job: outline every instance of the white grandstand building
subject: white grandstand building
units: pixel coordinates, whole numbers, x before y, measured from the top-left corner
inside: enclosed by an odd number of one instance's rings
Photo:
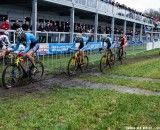
[[[112,38],[115,38],[117,34],[124,33],[130,35],[130,40],[134,40],[136,36],[140,42],[142,41],[145,28],[150,28],[151,31],[154,26],[152,19],[148,18],[141,14],[135,13],[130,11],[99,0],[5,0],[4,2],[0,1],[0,24],[2,21],[3,17],[7,17],[10,22],[10,27],[18,19],[21,26],[23,23],[25,18],[27,17],[30,25],[32,26],[31,31],[36,34],[41,40],[45,36],[47,37],[40,42],[44,43],[64,43],[73,42],[74,35],[81,32],[75,32],[75,26],[81,26],[86,27],[87,25],[88,30],[86,31],[86,35],[93,35],[93,39],[94,43],[100,39],[102,34],[111,34]],[[69,26],[68,30],[62,30],[53,31],[39,30],[40,24],[45,24],[51,21],[59,25]],[[12,41],[15,42],[15,37],[12,36]],[[11,27],[10,32],[14,33]]]

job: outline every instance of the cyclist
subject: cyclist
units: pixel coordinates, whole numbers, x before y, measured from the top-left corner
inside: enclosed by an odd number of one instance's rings
[[[120,48],[122,48],[122,56],[124,52],[125,50],[126,45],[127,47],[127,36],[124,34],[123,33],[120,37]]]
[[[108,51],[109,50],[110,50],[112,43],[111,37],[108,35],[107,36],[102,38],[103,47],[108,46],[106,47]],[[105,46],[105,44],[106,44],[106,45]]]
[[[10,49],[11,51],[11,44],[8,37],[9,35],[9,34],[6,30],[3,35],[0,35],[0,48],[2,51],[0,54],[0,59],[1,59],[7,55],[7,52],[8,54]]]
[[[76,38],[75,42],[78,43],[79,43],[78,49],[78,53],[76,53],[76,57],[79,57],[80,55],[80,61],[83,66],[84,62],[83,64],[84,51],[82,51],[82,49],[84,46],[85,45],[89,42],[89,38],[81,35],[82,34],[80,34],[76,36]]]
[[[27,32],[24,32],[22,28],[18,28],[16,31],[17,40],[16,47],[14,49],[15,52],[19,47],[21,43],[24,44],[25,48],[24,51],[21,52],[25,54],[23,55],[26,56],[30,59],[34,66],[35,64],[33,54],[34,53],[39,49],[39,46],[37,38],[31,33]]]

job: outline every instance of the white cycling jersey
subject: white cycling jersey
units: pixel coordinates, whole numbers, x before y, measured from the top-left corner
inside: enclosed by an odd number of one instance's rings
[[[0,45],[2,49],[6,49],[12,46],[11,45],[11,44],[9,40],[8,36],[4,35],[0,35]]]

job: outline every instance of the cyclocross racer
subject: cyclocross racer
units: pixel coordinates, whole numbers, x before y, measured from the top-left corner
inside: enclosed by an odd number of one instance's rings
[[[79,43],[78,50],[78,54],[77,52],[76,56],[80,56],[81,62],[82,65],[83,63],[84,52],[80,50],[84,47],[85,44],[86,46],[87,42],[88,44],[89,38],[85,37],[80,34],[76,36],[76,41],[74,42]]]
[[[127,36],[123,34],[123,35],[120,36],[120,48],[122,48],[122,51],[124,54],[125,48],[127,45]]]
[[[30,59],[34,66],[35,64],[33,56],[33,52],[34,54],[39,48],[39,46],[37,38],[31,33],[27,32],[25,33],[22,28],[18,28],[16,31],[16,35],[18,39],[17,44],[16,42],[16,47],[14,49],[15,52],[19,47],[19,46],[21,43],[24,44],[25,48],[25,50],[21,52],[24,53],[25,53],[26,56]]]
[[[104,47],[106,42],[107,46],[106,48],[108,49],[106,50],[110,50],[112,43],[112,42],[111,38],[108,34],[107,37],[102,38],[103,46]]]

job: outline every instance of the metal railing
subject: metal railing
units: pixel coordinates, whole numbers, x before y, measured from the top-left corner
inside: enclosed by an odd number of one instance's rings
[[[60,44],[53,43],[54,47],[51,49],[55,49],[55,52],[51,54],[48,54],[49,48],[50,43],[41,43],[40,46],[41,46],[38,52],[38,59],[42,61],[44,64],[45,69],[45,73],[50,73],[54,74],[66,72],[66,68],[69,60],[72,55],[74,55],[74,52],[72,52],[68,51],[64,52],[64,46],[61,50]],[[85,51],[89,58],[89,66],[91,67],[95,66],[96,67],[99,65],[99,61],[102,55],[103,55],[103,51],[101,51],[101,45],[100,46],[99,48],[95,49],[96,48],[96,44],[93,42],[94,45],[92,47],[92,41],[89,45],[90,50]],[[132,42],[132,36],[127,36],[127,37],[129,41],[126,51],[127,49],[127,55],[130,55],[145,51],[146,50],[146,46],[147,40],[148,40],[146,36],[143,36],[142,38],[144,42],[138,42],[136,43]],[[60,36],[63,35],[69,35],[69,33],[57,33],[43,32],[42,34],[47,37],[47,36],[49,37],[50,35],[51,34],[57,36],[57,40],[55,41],[61,41],[61,39],[65,39]],[[116,47],[118,45],[119,35],[115,35],[114,37],[114,41],[115,45],[112,50],[116,50],[115,46]],[[98,34],[98,40],[97,44],[100,44],[102,43],[100,42],[103,36],[107,36],[109,34]],[[67,44],[65,43],[61,43],[64,45],[66,44],[66,50],[67,50],[72,46],[68,46],[71,44],[69,43]],[[95,35],[86,33],[87,34],[82,34],[89,37],[90,36],[95,37],[93,36]],[[4,60],[2,60],[2,62],[1,67],[5,68]],[[37,36],[39,37],[41,33],[42,32],[36,32],[38,33]],[[137,40],[138,41],[139,37],[140,36],[135,36]],[[9,31],[9,32],[14,34],[14,31]],[[79,33],[75,33],[74,36],[75,36]],[[158,36],[155,36],[155,38],[158,38]],[[49,40],[49,38],[47,39]],[[44,52],[46,53],[43,53]]]
[[[37,38],[39,41],[39,43],[70,43],[70,32],[43,32],[37,31]],[[11,43],[15,43],[16,41],[15,30],[7,30],[9,33],[9,38]],[[94,38],[94,33],[83,33],[82,35],[86,37],[89,37],[91,42],[93,42],[95,37]],[[97,42],[101,41],[102,37],[109,35],[111,34],[97,34]],[[121,35],[116,34],[115,33],[113,41],[117,40],[120,36]],[[140,35],[136,35],[135,37],[135,41],[140,41]],[[160,37],[160,35],[155,34],[153,35],[152,36],[153,39],[158,38]],[[132,41],[133,40],[133,36],[129,35],[127,36],[129,41]],[[74,37],[76,37],[76,35],[82,34],[80,33],[74,33]],[[148,38],[142,38],[142,42],[143,40],[144,39],[144,41],[147,41],[146,39],[148,39]],[[0,32],[4,32],[6,30],[0,30]],[[148,41],[150,41],[151,41],[151,35],[150,37]],[[146,37],[148,36],[144,36],[142,37]]]

